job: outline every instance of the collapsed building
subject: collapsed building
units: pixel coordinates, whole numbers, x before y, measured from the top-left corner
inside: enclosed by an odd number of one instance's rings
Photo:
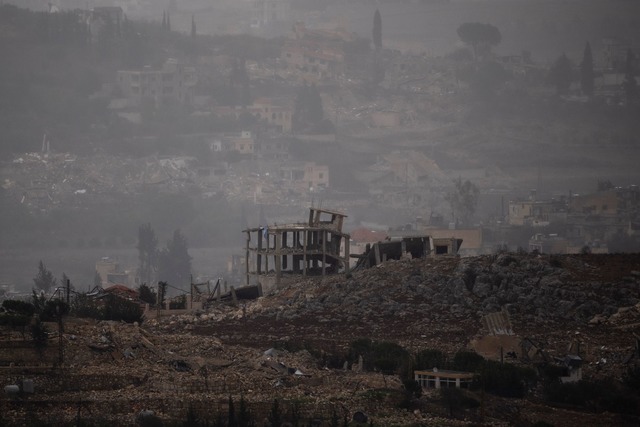
[[[244,230],[246,234],[246,285],[261,284],[263,291],[282,286],[290,278],[301,276],[325,275],[349,271],[349,244],[350,236],[342,231],[345,214],[334,211],[311,207],[308,222],[282,225],[261,226]]]
[[[300,276],[322,276],[350,271],[350,257],[358,260],[354,269],[369,268],[391,259],[399,260],[403,257],[420,258],[439,255],[457,255],[463,239],[451,238],[436,238],[426,235],[395,237],[367,245],[362,254],[350,254],[351,241],[350,235],[342,231],[344,220],[347,216],[341,212],[311,207],[308,220],[304,223],[264,226],[246,229],[245,286],[259,285],[263,292],[283,285]]]
[[[391,259],[398,260],[405,256],[413,258],[422,258],[426,256],[447,255],[457,255],[463,240],[454,238],[436,238],[426,235],[414,235],[416,236],[391,237],[373,244],[374,245],[367,244],[364,253],[353,256],[359,258],[354,270],[365,268],[369,268]]]

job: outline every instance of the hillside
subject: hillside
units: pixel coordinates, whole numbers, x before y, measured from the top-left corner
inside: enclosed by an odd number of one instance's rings
[[[240,306],[217,305],[204,312],[145,321],[142,326],[68,318],[63,336],[65,365],[57,370],[35,366],[34,360],[55,360],[59,351],[53,338],[43,356],[32,357],[28,349],[9,367],[3,368],[4,384],[32,377],[37,393],[2,402],[4,420],[32,420],[46,413],[50,421],[71,422],[74,418],[130,425],[141,410],[149,409],[166,421],[184,420],[189,414],[202,422],[227,414],[229,397],[245,399],[259,425],[272,414],[274,398],[279,400],[284,419],[292,419],[296,407],[300,418],[328,425],[333,413],[350,418],[358,411],[364,411],[376,425],[531,425],[541,420],[552,425],[621,425],[638,422],[632,405],[624,416],[592,405],[555,405],[551,411],[544,399],[540,382],[530,385],[523,398],[506,398],[471,390],[463,395],[477,406],[447,403],[437,391],[427,391],[407,409],[399,376],[363,370],[349,353],[350,343],[360,338],[397,343],[413,354],[426,349],[441,351],[450,358],[460,350],[475,350],[489,360],[500,360],[500,351],[517,354],[505,363],[522,367],[539,367],[576,353],[583,359],[583,378],[589,381],[620,380],[639,358],[634,343],[640,328],[640,257],[636,255],[608,255],[558,256],[502,254],[472,258],[439,258],[390,261],[368,270],[322,279],[309,278],[254,301],[241,301]],[[490,336],[481,317],[504,310],[514,335]],[[4,341],[1,360],[19,353]],[[519,344],[526,339],[541,351],[533,352]],[[625,396],[627,404],[638,397]]]

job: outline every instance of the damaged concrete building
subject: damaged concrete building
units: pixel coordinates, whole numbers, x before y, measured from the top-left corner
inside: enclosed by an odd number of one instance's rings
[[[353,270],[364,268],[369,268],[391,259],[398,260],[405,256],[409,256],[412,258],[422,258],[426,256],[447,255],[457,255],[459,249],[462,244],[462,239],[450,238],[436,238],[426,235],[418,235],[414,236],[397,236],[388,238],[371,245],[367,244],[364,254],[356,255],[353,256],[359,258],[356,266]]]
[[[339,212],[311,207],[308,222],[282,225],[261,226],[244,230],[246,234],[246,285],[260,284],[264,291],[281,286],[290,278],[295,278],[300,276],[325,275],[349,271],[349,244],[350,236],[342,231],[345,215]]]

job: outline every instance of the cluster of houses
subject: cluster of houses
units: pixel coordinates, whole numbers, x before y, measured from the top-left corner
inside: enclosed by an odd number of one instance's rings
[[[613,187],[585,195],[573,194],[566,198],[547,200],[537,200],[534,194],[527,200],[509,201],[507,221],[509,225],[517,227],[529,227],[533,230],[542,230],[552,225],[560,226],[560,232],[548,234],[541,232],[535,233],[529,242],[529,250],[544,253],[576,253],[587,251],[594,253],[605,253],[609,251],[607,243],[618,237],[637,237],[640,230],[640,190],[637,185],[626,187]]]

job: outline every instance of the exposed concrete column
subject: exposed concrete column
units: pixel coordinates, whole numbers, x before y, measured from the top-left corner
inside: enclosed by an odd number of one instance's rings
[[[274,258],[276,274],[276,287],[279,287],[281,275],[282,263],[282,256],[281,252],[282,244],[282,240],[283,234],[280,232],[276,232],[275,237],[275,253]]]
[[[257,244],[257,257],[256,255],[257,261],[257,275],[261,275],[262,263],[262,254],[261,256],[262,248],[262,241],[263,237],[262,234],[263,234],[261,229],[258,229]]]
[[[350,271],[350,236],[346,236],[344,237],[345,245],[345,265],[344,269],[345,273],[349,273]]]
[[[308,262],[307,255],[307,250],[308,244],[309,232],[305,230],[304,232],[303,251],[303,276],[307,275]]]
[[[327,230],[323,228],[322,233],[322,276],[325,276],[326,272],[326,250]]]
[[[246,285],[250,285],[250,232],[251,231],[247,230],[246,235],[246,250],[245,257],[246,277]]]

